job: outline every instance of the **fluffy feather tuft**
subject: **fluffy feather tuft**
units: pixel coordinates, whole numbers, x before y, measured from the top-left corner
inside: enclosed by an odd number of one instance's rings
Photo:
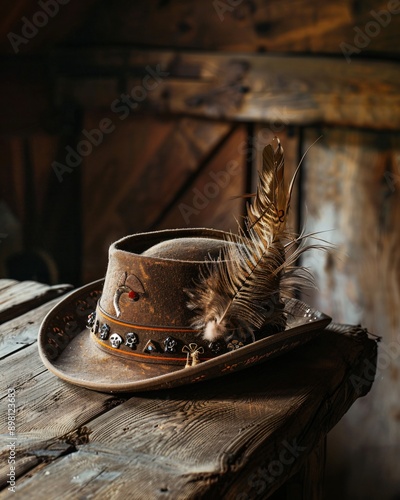
[[[262,169],[259,175],[257,191],[252,204],[248,204],[244,230],[239,228],[237,235],[230,235],[218,259],[209,261],[202,270],[199,281],[192,290],[187,291],[189,298],[188,307],[195,312],[192,327],[201,332],[205,340],[213,342],[223,338],[226,342],[234,338],[247,342],[255,340],[257,333],[270,334],[284,329],[286,321],[283,298],[290,295],[300,285],[309,284],[312,280],[305,270],[296,267],[295,263],[300,254],[309,248],[301,244],[305,236],[295,237],[285,228],[290,204],[291,194],[297,169],[287,192],[284,185],[284,163],[283,148],[276,137],[273,144],[264,148]]]

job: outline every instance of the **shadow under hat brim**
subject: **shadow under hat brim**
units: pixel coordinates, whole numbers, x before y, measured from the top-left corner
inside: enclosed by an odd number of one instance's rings
[[[87,315],[95,309],[94,300],[100,296],[104,280],[98,280],[74,291],[67,296],[49,312],[43,321],[39,331],[38,343],[40,356],[45,366],[53,373],[64,381],[93,390],[110,393],[123,392],[137,392],[170,388],[222,376],[273,358],[309,341],[320,333],[331,322],[331,318],[303,303],[294,299],[287,301],[286,308],[296,311],[296,315],[289,315],[286,329],[263,339],[190,367],[157,364],[127,359],[104,351],[97,346],[91,336],[93,335],[86,326]]]

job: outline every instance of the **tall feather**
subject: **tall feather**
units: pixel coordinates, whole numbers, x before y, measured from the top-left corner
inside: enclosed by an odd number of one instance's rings
[[[276,137],[273,144],[264,148],[262,169],[259,173],[258,187],[253,203],[248,205],[244,231],[240,227],[237,235],[231,235],[217,260],[207,262],[201,272],[200,279],[194,289],[187,291],[190,299],[188,306],[195,312],[192,327],[200,331],[206,340],[214,342],[223,337],[227,342],[234,337],[244,341],[255,340],[256,332],[271,333],[284,328],[286,319],[282,297],[285,293],[285,281],[290,289],[296,284],[294,264],[301,250],[297,249],[293,253],[293,247],[297,246],[298,240],[292,238],[286,228],[286,224],[294,178],[287,193],[284,186],[284,163],[283,148]],[[308,278],[304,272],[300,278],[305,282]]]

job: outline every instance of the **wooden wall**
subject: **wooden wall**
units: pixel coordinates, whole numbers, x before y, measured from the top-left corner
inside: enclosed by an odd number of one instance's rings
[[[172,227],[205,226],[232,230],[244,207],[236,196],[252,190],[262,148],[276,133],[285,147],[288,170],[294,169],[303,153],[320,136],[305,157],[292,221],[336,245],[326,252],[312,253],[303,261],[314,271],[319,289],[304,299],[342,322],[359,323],[382,337],[376,382],[370,395],[358,401],[329,437],[326,499],[400,498],[400,339],[399,335],[400,281],[399,247],[400,241],[400,71],[399,62],[400,4],[391,0],[319,2],[312,0],[223,0],[219,1],[151,0],[144,2],[93,0],[79,6],[66,5],[29,43],[21,45],[19,55],[14,54],[7,33],[21,33],[23,15],[31,18],[37,9],[36,2],[17,1],[1,23],[0,57],[5,78],[1,81],[0,158],[1,198],[10,208],[18,230],[6,252],[37,249],[55,268],[50,278],[81,284],[104,275],[109,243],[129,233]],[[75,149],[89,134],[96,143],[77,165],[67,162],[66,146]],[[101,138],[95,132],[102,124],[104,131]],[[125,96],[134,95],[128,105]]]

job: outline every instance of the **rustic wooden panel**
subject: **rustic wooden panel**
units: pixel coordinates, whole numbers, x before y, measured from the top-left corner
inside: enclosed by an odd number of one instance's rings
[[[360,2],[345,0],[318,3],[313,0],[270,0],[234,0],[204,2],[183,0],[160,1],[152,0],[142,3],[133,3],[128,0],[116,0],[111,10],[107,0],[98,1],[78,32],[71,33],[69,43],[92,44],[101,41],[111,44],[133,44],[150,47],[206,49],[245,52],[243,51],[337,53],[341,52],[340,44],[345,41],[354,45],[355,27],[365,32],[367,23],[376,20],[370,10],[387,11],[389,2],[380,0],[371,0]],[[372,26],[370,40],[363,48],[363,53],[372,54],[381,52],[398,55],[400,50],[396,41],[400,25],[399,15],[392,14],[388,20],[387,15],[378,25],[378,32]],[[393,6],[398,9],[398,4],[394,1]]]
[[[33,175],[33,184],[32,189],[34,193],[34,200],[38,218],[37,223],[41,220],[43,220],[43,212],[45,208],[45,203],[47,196],[47,191],[49,188],[49,181],[50,177],[55,175],[51,166],[56,157],[58,144],[58,138],[42,132],[31,135],[30,141],[30,148],[32,161]]]
[[[81,50],[78,59],[75,52],[60,51],[55,72],[64,74],[58,96],[62,98],[64,88],[80,103],[110,109],[110,105],[124,93],[129,94],[136,88],[143,88],[149,67],[160,72],[157,85],[151,80],[152,89],[135,100],[140,109],[162,111],[168,113],[181,113],[233,120],[246,120],[266,122],[273,122],[278,114],[284,122],[292,124],[326,123],[336,125],[347,125],[377,129],[398,129],[400,125],[400,68],[396,63],[376,60],[346,62],[345,57],[305,57],[258,55],[232,55],[220,53],[187,53],[145,51],[128,53],[115,50]],[[93,80],[93,75],[107,74],[105,86],[85,84],[86,79]],[[110,72],[115,72],[115,85],[109,85]],[[121,85],[117,92],[117,81]]]
[[[50,286],[30,281],[19,282],[0,290],[0,324],[8,321],[50,300],[63,294],[68,290],[71,289],[71,285],[60,285]]]
[[[27,137],[9,136],[0,138],[0,144],[4,149],[0,161],[0,181],[1,191],[0,196],[7,205],[10,215],[3,215],[6,227],[0,222],[0,232],[6,234],[4,241],[0,238],[0,276],[9,276],[20,279],[34,279],[55,284],[60,281],[54,261],[54,256],[47,245],[49,239],[54,239],[54,235],[48,225],[47,203],[49,195],[51,182],[57,179],[51,165],[56,156],[57,138],[43,132],[32,131]],[[51,205],[51,215],[58,214],[63,204]],[[58,220],[56,237],[60,238],[61,215]],[[66,223],[63,219],[63,227],[65,232]]]
[[[162,229],[181,227],[205,227],[237,232],[237,221],[240,222],[243,214],[244,203],[241,197],[246,191],[247,169],[245,151],[247,140],[246,127],[240,126],[227,138],[205,165],[202,166],[201,170],[191,182],[185,186],[185,191],[174,203],[168,213],[164,215],[157,228]]]
[[[1,199],[5,202],[16,217],[21,221],[25,218],[24,185],[23,157],[22,155],[22,139],[15,137],[6,137],[2,136],[0,139],[0,193]],[[0,228],[0,231],[4,232],[4,228]]]
[[[3,13],[0,24],[0,53],[11,54],[20,54],[31,53],[46,48],[52,47],[80,25],[84,17],[97,0],[88,0],[79,3],[71,2],[52,2],[45,1],[41,4],[34,0],[5,0],[2,5]],[[14,33],[13,44],[9,40],[10,33]],[[22,36],[25,42],[19,43]],[[46,11],[51,13],[46,15]],[[25,36],[27,31],[29,35]]]
[[[47,117],[50,110],[51,93],[49,90],[49,84],[51,76],[49,70],[49,64],[43,64],[43,60],[7,57],[2,59],[2,77],[0,80],[0,104],[2,111],[0,123],[0,134],[7,136],[13,134],[22,136],[26,136],[31,133],[40,129],[40,124]],[[5,41],[3,37],[1,41]]]
[[[347,130],[323,130],[323,138],[310,150],[307,160],[304,194],[307,207],[306,226],[308,231],[330,230],[321,236],[335,244],[336,248],[327,252],[310,255],[305,262],[315,273],[319,289],[310,300],[311,304],[340,321],[361,324],[383,338],[378,359],[378,375],[374,390],[369,398],[355,405],[335,431],[333,443],[337,456],[332,458],[332,463],[340,464],[338,474],[345,469],[347,478],[345,491],[333,493],[332,499],[343,494],[352,499],[371,498],[391,499],[399,495],[400,410],[399,401],[400,341],[399,331],[400,285],[400,261],[399,256],[400,234],[400,154],[398,134],[378,134]],[[314,141],[321,131],[309,130],[306,136],[306,146]],[[344,483],[334,476],[334,484]]]
[[[87,282],[99,278],[105,273],[109,246],[113,241],[126,235],[155,228],[159,226],[161,216],[195,175],[199,166],[213,151],[231,128],[229,124],[195,119],[183,118],[176,120],[141,116],[119,121],[111,114],[106,116],[115,119],[115,130],[107,136],[104,140],[86,159],[82,167],[83,181],[83,215],[84,237],[83,280]],[[98,114],[88,114],[85,125],[87,130],[92,130],[105,115]],[[181,227],[186,226],[181,218]]]

